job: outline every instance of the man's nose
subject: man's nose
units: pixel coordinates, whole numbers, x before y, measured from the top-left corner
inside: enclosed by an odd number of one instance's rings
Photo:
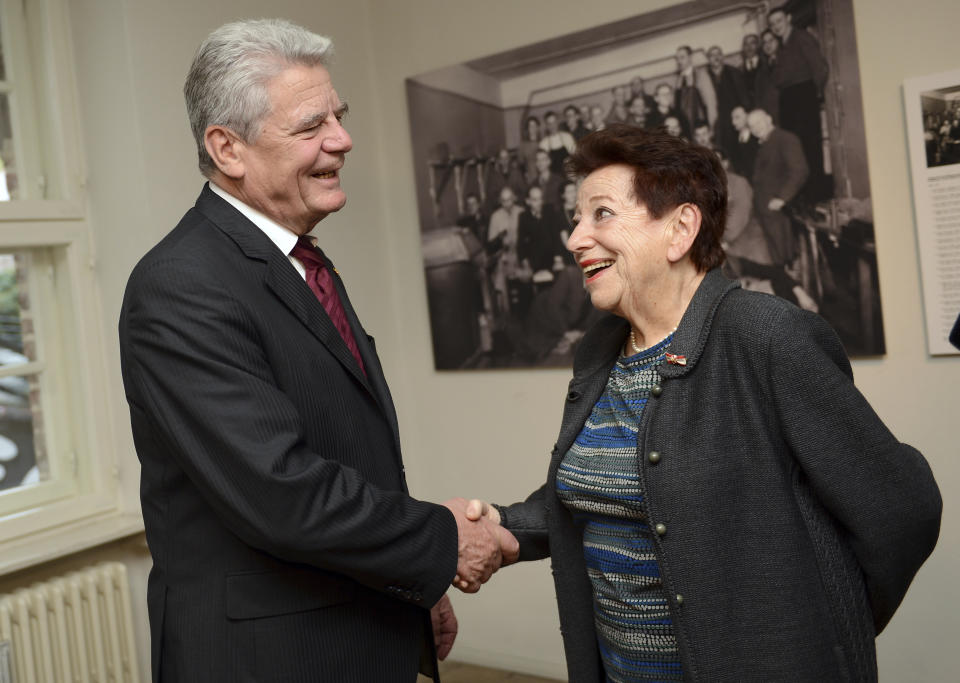
[[[338,122],[336,130],[323,141],[322,148],[325,152],[332,153],[346,153],[352,149],[352,139],[344,126]]]

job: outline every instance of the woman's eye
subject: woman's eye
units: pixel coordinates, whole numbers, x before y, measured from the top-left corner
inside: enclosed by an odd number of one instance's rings
[[[613,214],[608,208],[601,207],[596,209],[595,214],[595,219],[599,220]]]

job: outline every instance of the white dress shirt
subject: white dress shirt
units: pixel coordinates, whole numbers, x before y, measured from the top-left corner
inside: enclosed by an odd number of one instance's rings
[[[295,268],[302,278],[306,279],[306,272],[301,262],[289,254],[297,242],[299,237],[296,233],[280,225],[262,213],[246,204],[217,185],[211,180],[209,186],[211,190],[238,210],[264,233],[281,251],[288,259]]]

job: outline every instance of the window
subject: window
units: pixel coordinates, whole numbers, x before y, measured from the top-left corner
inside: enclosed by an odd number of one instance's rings
[[[82,160],[76,115],[66,0],[0,0],[0,574],[142,529],[138,514],[122,509],[116,473],[116,459],[104,397],[108,393],[100,321],[82,182]]]

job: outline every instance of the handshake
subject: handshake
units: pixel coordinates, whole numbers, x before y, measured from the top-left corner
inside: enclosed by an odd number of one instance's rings
[[[507,530],[500,526],[500,515],[494,507],[483,501],[455,498],[442,503],[453,513],[456,520],[458,532],[458,559],[457,574],[453,581],[454,586],[466,593],[474,593],[502,566],[516,562],[519,556],[519,544],[516,538]]]

